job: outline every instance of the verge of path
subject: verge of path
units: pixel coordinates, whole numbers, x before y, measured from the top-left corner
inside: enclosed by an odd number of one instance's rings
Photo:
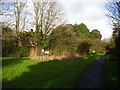
[[[77,88],[105,88],[104,84],[103,75],[103,64],[105,60],[106,55],[102,56],[96,61],[98,62],[96,62],[84,73],[83,74],[81,78],[79,84],[78,82]]]

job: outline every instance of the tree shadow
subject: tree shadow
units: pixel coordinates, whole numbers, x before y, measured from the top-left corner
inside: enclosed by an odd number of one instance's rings
[[[30,69],[26,72],[23,72],[22,75],[18,76],[15,78],[9,81],[7,80],[3,80],[3,88],[75,88],[75,87],[77,83],[77,81],[81,73],[83,73],[86,68],[88,68],[88,67],[90,63],[92,64],[94,60],[94,57],[100,56],[98,55],[89,55],[88,57],[83,60],[62,60],[46,61],[41,62],[37,61],[31,61],[34,62],[38,62],[37,64],[26,67],[24,68]],[[18,71],[19,71],[19,69],[15,69]],[[80,70],[79,72],[76,70]],[[88,60],[89,58],[90,60]],[[87,62],[89,61],[89,63]],[[28,63],[30,63],[29,61]]]
[[[56,61],[51,61],[41,62],[35,65],[28,66],[27,68],[31,70],[28,72],[23,72],[23,74],[10,81],[3,80],[3,88],[50,88],[48,87],[57,88],[61,88],[62,85],[62,88],[67,87],[72,87],[72,85],[67,86],[66,84],[70,82],[73,82],[71,81],[73,80],[69,79],[68,78],[74,77],[73,76],[69,74],[73,73],[73,74],[75,73],[70,71],[72,70],[70,69],[74,69],[74,67],[69,69],[66,67],[70,67],[69,65],[73,64],[74,63],[75,64],[76,64],[76,68],[78,64],[73,61],[73,63],[72,63],[70,62],[69,64],[69,61],[62,61],[54,60]],[[68,79],[69,80],[65,80],[67,79]]]
[[[25,58],[19,57],[21,58],[17,57],[19,58],[14,57],[16,58],[12,57],[4,57],[6,58],[2,58],[2,67],[6,66],[10,66],[15,65],[22,62],[23,59],[27,59],[26,60],[29,58]]]

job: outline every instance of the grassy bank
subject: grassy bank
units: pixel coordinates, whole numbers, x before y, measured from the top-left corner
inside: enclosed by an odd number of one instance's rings
[[[31,61],[27,58],[3,58],[2,62],[3,62],[2,72],[3,88],[74,88],[76,85],[79,79],[79,78],[82,74],[89,66],[95,62],[97,58],[101,56],[102,55],[97,55],[93,54],[95,55],[90,55],[85,57],[84,59],[78,60],[70,60],[52,61]]]
[[[104,77],[106,85],[106,88],[120,88],[120,78],[118,70],[118,65],[117,61],[111,59],[113,58],[109,55],[107,56],[107,60],[106,60],[104,68],[105,68],[105,72]]]

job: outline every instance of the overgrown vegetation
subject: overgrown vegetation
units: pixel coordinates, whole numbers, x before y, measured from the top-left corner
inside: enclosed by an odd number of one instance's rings
[[[50,61],[32,61],[27,58],[12,58],[6,57],[8,58],[3,58],[2,62],[3,62],[2,74],[3,88],[75,88],[80,78],[79,78],[87,68],[97,60],[101,55],[96,55],[95,54],[87,56],[80,60],[64,60],[58,61],[60,60]]]
[[[24,1],[20,1],[16,0],[15,3],[7,2],[3,2],[2,0],[2,6],[4,7],[8,7],[8,11],[12,12],[10,13],[3,9],[2,16],[5,17],[3,16],[9,17],[9,15],[13,16],[14,17],[10,19],[13,19],[13,22],[10,23],[8,22],[10,18],[8,18],[6,19],[8,20],[3,20],[2,31],[3,38],[2,36],[3,45],[2,43],[3,49],[3,57],[9,56],[22,57],[31,55],[30,56],[31,60],[35,59],[40,60],[37,58],[41,56],[45,53],[41,51],[48,51],[49,55],[65,55],[66,57],[71,56],[77,56],[81,57],[83,55],[87,55],[93,50],[97,53],[105,53],[105,44],[106,43],[101,40],[102,36],[99,30],[95,29],[94,28],[91,32],[89,29],[84,23],[78,24],[67,24],[65,23],[66,19],[65,17],[65,13],[59,2],[51,2],[51,0],[46,0],[45,2],[41,1],[33,0],[31,4],[34,6],[30,9],[33,9],[33,13],[29,12],[25,7],[27,7],[26,0]],[[26,24],[27,19],[29,23],[30,18],[34,20],[30,21],[30,23],[32,23],[29,28]],[[35,30],[34,30],[30,28],[34,25]],[[31,57],[35,57],[36,58],[31,58]],[[87,43],[87,45],[84,44]],[[29,30],[24,30],[27,29]]]
[[[99,31],[95,30],[93,30],[93,32],[95,31],[94,35],[94,39],[93,36],[85,24],[81,23],[80,25],[75,24],[75,25],[68,24],[66,25],[61,25],[55,28],[51,34],[46,37],[48,40],[49,38],[48,42],[46,41],[45,40],[43,45],[38,47],[35,46],[38,45],[35,32],[31,29],[31,31],[29,32],[20,32],[20,34],[18,38],[17,39],[14,35],[14,32],[12,36],[6,36],[7,34],[12,33],[8,27],[4,28],[4,27],[2,28],[4,32],[3,35],[3,39],[2,37],[3,42],[2,47],[3,45],[3,57],[9,56],[14,57],[12,56],[18,57],[22,57],[29,56],[31,52],[30,51],[31,49],[29,48],[33,48],[34,53],[32,52],[33,58],[36,55],[41,55],[41,49],[44,49],[50,51],[50,55],[66,55],[66,57],[71,56],[69,55],[76,56],[87,55],[93,50],[97,53],[105,53],[106,50],[105,49],[106,42],[100,40],[101,35]],[[39,54],[36,54],[36,52],[37,50]],[[85,44],[83,43],[87,43],[90,45]],[[97,33],[98,31],[98,35]],[[84,30],[85,29],[87,30]]]
[[[120,84],[119,86],[120,82],[120,75],[119,71],[118,64],[115,60],[115,57],[112,55],[108,55],[107,58],[106,62],[105,60],[104,69],[105,67],[104,72],[104,77],[106,88],[120,88]]]
[[[2,56],[5,57],[28,57],[29,56],[30,48],[30,47],[25,46],[27,47],[23,46],[25,47],[17,47],[13,46],[15,47],[2,47],[3,52],[2,50]],[[7,49],[7,50],[6,51],[6,49]]]
[[[107,8],[107,15],[108,17],[111,21],[111,23],[113,27],[113,36],[112,34],[113,38],[112,36],[114,42],[114,46],[115,46],[113,49],[114,53],[111,54],[115,55],[117,60],[119,64],[119,68],[120,66],[120,0],[113,0],[112,2],[108,2],[106,6]]]
[[[93,30],[93,32],[90,32],[86,25],[82,23],[80,24],[76,24],[74,25],[70,24],[58,26],[56,29],[55,28],[51,36],[51,40],[50,45],[51,49],[53,49],[58,52],[59,50],[59,52],[63,52],[66,51],[69,55],[69,53],[72,54],[77,54],[81,55],[83,54],[87,55],[91,52],[88,51],[95,50],[97,54],[98,53],[105,53],[105,47],[106,43],[105,42],[101,40],[101,35],[99,31],[97,30]],[[84,45],[81,43],[87,43],[90,45],[85,44],[87,45],[84,44]],[[86,50],[87,49],[89,50]]]

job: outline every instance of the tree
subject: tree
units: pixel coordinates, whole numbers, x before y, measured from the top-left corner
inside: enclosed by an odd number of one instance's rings
[[[16,37],[14,37],[14,31],[10,28],[6,26],[2,26],[2,37],[3,45],[1,46],[10,46],[11,47],[12,45],[13,47],[16,41]]]
[[[113,30],[113,36],[115,44],[115,49],[116,53],[115,54],[117,58],[118,62],[120,62],[120,57],[119,53],[120,49],[120,0],[113,0],[112,2],[108,2],[106,5],[107,11],[107,17],[110,18],[111,22],[112,22]]]
[[[33,57],[37,58],[36,56],[40,57],[38,56],[42,55],[42,52],[40,52],[41,49],[45,49],[48,48],[49,44],[51,40],[50,39],[51,34],[56,26],[57,26],[64,23],[64,17],[63,19],[64,14],[63,10],[58,2],[56,2],[52,0],[45,0],[47,1],[42,0],[38,1],[40,0],[33,0],[34,14],[35,31],[35,36],[37,44],[35,50],[33,50],[35,49],[31,50],[31,53],[35,52],[33,53],[35,54],[31,54],[33,55],[29,57]]]
[[[76,23],[74,26],[74,30],[76,33],[78,37],[83,38],[89,38],[90,32],[89,34],[89,30],[85,24],[82,23],[78,25]]]
[[[105,49],[109,52],[107,53],[114,54],[115,52],[115,47],[114,38],[110,38],[106,45]]]
[[[64,12],[63,11],[60,6],[57,2],[54,2],[50,0],[49,2],[49,0],[43,1],[44,0],[39,1],[37,0],[33,0],[34,11],[35,15],[35,25],[36,31],[35,29],[37,40],[38,44],[39,43],[38,45],[42,46],[42,44],[44,49],[44,43],[49,42],[49,41],[48,37],[56,26],[63,23],[64,22],[63,17]]]
[[[106,52],[105,45],[106,47],[106,42],[102,41],[104,40],[96,39],[90,39],[90,42],[89,42],[91,45],[90,49],[91,51],[94,50],[97,52],[95,53],[100,53],[104,54]]]
[[[106,5],[107,11],[107,16],[111,19],[112,23],[113,26],[117,28],[118,27],[120,26],[120,0],[113,0],[112,2],[108,2]]]
[[[102,35],[101,35],[100,31],[99,31],[96,29],[92,30],[90,33],[90,37],[93,39],[101,39]]]
[[[80,45],[78,47],[78,52],[82,55],[88,55],[89,53],[89,49],[90,51],[91,44],[88,43],[90,42],[82,41]]]
[[[77,38],[75,31],[74,33],[74,28],[72,26],[66,25],[60,25],[56,28],[55,28],[51,35],[50,47],[56,51],[55,53],[60,53],[66,55],[67,54],[71,54],[69,53],[73,54],[74,52],[74,55],[77,50],[77,48],[76,48],[79,41],[78,36]],[[62,52],[67,52],[65,53]]]
[[[20,18],[21,14],[21,13],[25,5],[26,4],[22,2],[18,2],[18,0],[15,0],[17,1],[13,4],[14,8],[14,11],[16,23],[16,34],[18,37],[19,33],[20,24],[20,20],[21,16]]]
[[[2,8],[1,12],[2,11],[0,14],[3,19],[4,20],[2,20],[4,24],[10,27],[15,27],[16,32],[16,36],[20,35],[19,34],[19,32],[22,28],[23,30],[25,26],[25,17],[26,19],[25,13],[23,14],[24,9],[26,4],[26,1],[20,1],[16,0],[12,2],[5,2],[3,1],[1,2],[2,6],[1,4]]]

